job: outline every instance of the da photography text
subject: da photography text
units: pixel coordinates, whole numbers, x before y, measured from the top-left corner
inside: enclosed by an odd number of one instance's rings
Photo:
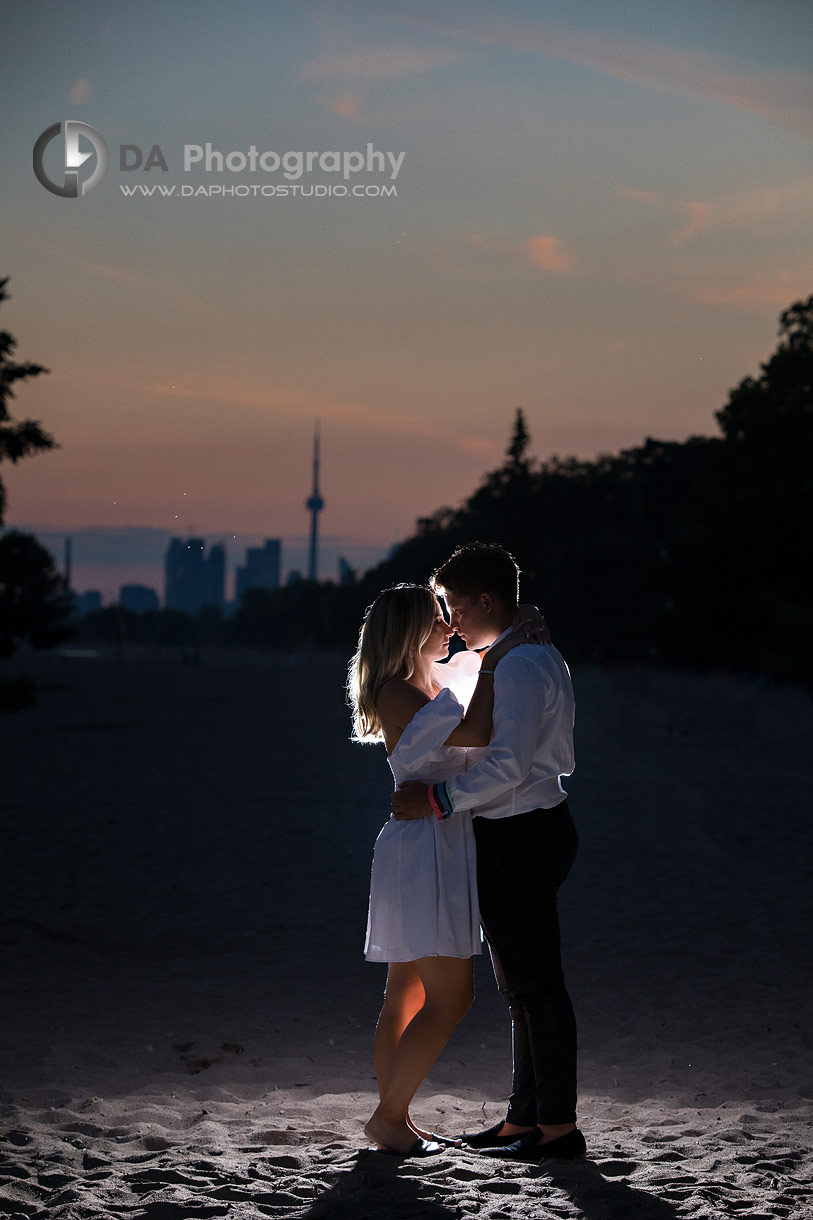
[[[215,146],[212,141],[184,144],[181,158],[168,157],[159,143],[145,147],[132,142],[118,145],[118,172],[128,176],[128,184],[118,186],[124,197],[187,198],[203,194],[222,197],[274,196],[281,197],[391,197],[397,194],[394,184],[402,168],[406,153],[378,149],[369,141],[363,149],[287,150],[281,152],[252,143],[245,147],[226,151]],[[41,185],[55,195],[70,198],[81,198],[101,181],[110,165],[103,135],[87,124],[69,120],[51,125],[38,138],[34,147],[34,172]],[[198,180],[209,179],[205,189],[188,184],[168,186],[163,176],[175,169]],[[256,179],[252,184],[224,185],[250,173]],[[133,179],[150,174],[149,183],[135,184]]]

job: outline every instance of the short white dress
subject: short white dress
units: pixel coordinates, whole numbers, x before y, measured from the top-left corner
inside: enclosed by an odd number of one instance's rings
[[[400,822],[391,817],[377,837],[374,852],[365,952],[368,961],[406,962],[437,955],[466,958],[482,951],[476,878],[476,851],[470,812],[465,811],[440,822],[435,816]],[[422,706],[406,727],[388,761],[397,784],[408,779],[431,783],[442,781],[465,770],[467,751],[465,747],[445,747],[443,743],[463,717],[463,707],[449,688],[442,689],[436,697]]]

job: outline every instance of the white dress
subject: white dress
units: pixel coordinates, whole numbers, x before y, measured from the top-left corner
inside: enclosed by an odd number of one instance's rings
[[[373,859],[365,954],[369,961],[404,962],[437,955],[465,958],[481,952],[476,876],[476,851],[470,812],[462,812],[440,822],[434,815],[402,822],[390,817],[377,838]],[[463,716],[463,708],[450,689],[444,689],[420,709],[406,727],[388,760],[396,783],[409,779],[430,783],[442,781],[465,770],[467,749],[442,745]]]

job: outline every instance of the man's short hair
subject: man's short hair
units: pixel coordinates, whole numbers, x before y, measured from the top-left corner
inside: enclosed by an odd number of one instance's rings
[[[519,567],[513,555],[499,545],[476,542],[459,547],[432,575],[430,583],[435,590],[446,590],[453,595],[462,596],[475,600],[483,593],[489,593],[513,608],[517,605],[519,588]]]

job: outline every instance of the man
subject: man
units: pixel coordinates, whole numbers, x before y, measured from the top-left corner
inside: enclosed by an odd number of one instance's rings
[[[482,925],[491,953],[497,984],[511,1011],[513,1039],[513,1087],[505,1119],[486,1131],[461,1136],[468,1146],[519,1160],[580,1156],[586,1144],[576,1125],[576,1025],[562,970],[556,893],[571,869],[579,840],[559,778],[573,772],[574,701],[569,669],[554,646],[530,644],[516,647],[495,670],[493,734],[489,748],[469,752],[480,759],[465,772],[437,786],[408,782],[393,795],[393,813],[400,820],[429,816],[447,817],[471,809],[478,852],[477,874]],[[510,630],[518,601],[518,567],[512,555],[499,546],[476,543],[459,548],[434,574],[431,584],[446,601],[453,627],[471,650],[485,649]]]

